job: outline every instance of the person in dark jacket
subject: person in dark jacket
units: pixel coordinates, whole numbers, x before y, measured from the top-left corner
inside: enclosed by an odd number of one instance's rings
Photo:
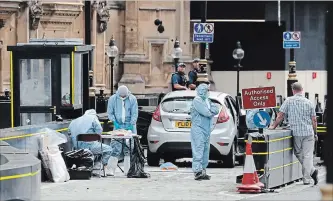
[[[196,85],[197,77],[198,79],[197,73],[200,72],[200,68],[199,64],[200,60],[199,58],[195,58],[192,63],[193,68],[188,74],[189,81],[188,82],[188,88],[192,90],[195,90],[196,89]]]
[[[187,90],[186,84],[187,86],[187,80],[185,76],[185,71],[186,65],[183,63],[181,63],[178,65],[177,72],[173,74],[172,75],[171,79],[172,91],[183,90]]]

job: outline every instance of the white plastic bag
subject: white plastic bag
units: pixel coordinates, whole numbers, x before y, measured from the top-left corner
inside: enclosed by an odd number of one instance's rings
[[[39,130],[36,132],[41,134],[40,138],[41,142],[41,147],[42,149],[46,147],[56,146],[67,142],[68,141],[66,135],[63,134],[54,130],[48,128],[44,128]]]
[[[55,183],[64,182],[65,182],[71,179],[70,178],[66,165],[59,149],[58,146],[50,146],[46,151],[49,160],[48,161],[48,165],[52,174],[53,180]]]

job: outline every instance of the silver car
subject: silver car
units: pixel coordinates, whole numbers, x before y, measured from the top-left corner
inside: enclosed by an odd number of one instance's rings
[[[153,166],[158,166],[161,158],[168,162],[173,162],[175,159],[192,157],[190,137],[191,121],[190,110],[193,99],[196,95],[196,91],[173,91],[164,96],[164,97],[154,113],[152,119],[148,132],[148,151],[147,155],[148,165]],[[220,113],[213,118],[214,129],[211,131],[210,144],[210,160],[223,161],[226,167],[234,167],[236,158],[235,154],[237,143],[237,132],[238,116],[236,108],[236,102],[230,95],[220,92],[210,91],[210,100],[218,106]]]

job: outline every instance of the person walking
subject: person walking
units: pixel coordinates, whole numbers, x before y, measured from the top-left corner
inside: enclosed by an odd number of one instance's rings
[[[313,155],[315,140],[319,140],[316,133],[317,127],[317,122],[315,108],[311,101],[306,98],[302,95],[303,89],[302,85],[298,81],[292,85],[293,96],[287,98],[280,108],[278,115],[275,122],[270,126],[270,129],[275,129],[285,117],[287,117],[293,137],[294,145],[294,152],[302,166],[303,180],[304,185],[309,185],[312,177],[316,186],[318,182],[318,170],[314,166],[313,161],[314,153]]]

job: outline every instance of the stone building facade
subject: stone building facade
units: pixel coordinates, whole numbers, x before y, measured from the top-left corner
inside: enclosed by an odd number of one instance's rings
[[[106,93],[110,93],[110,68],[109,59],[106,54],[106,50],[112,35],[120,52],[115,61],[113,78],[115,83],[126,84],[134,93],[147,93],[168,91],[168,81],[173,70],[173,62],[172,53],[174,41],[178,39],[183,52],[183,57],[180,61],[190,62],[193,54],[199,55],[198,47],[192,44],[190,40],[190,1],[175,1],[91,1],[91,44],[95,46],[93,75],[94,79],[94,86],[91,91],[103,88]],[[85,38],[84,1],[75,0],[54,2],[49,0],[41,1],[27,1],[14,0],[10,1],[0,1],[0,92],[10,88],[10,67],[9,53],[5,46],[28,42],[33,38]],[[154,22],[157,19],[161,20],[165,29],[164,33],[159,33]]]
[[[199,46],[192,42],[193,21],[201,19],[191,19],[191,2],[183,0],[173,1],[143,1],[91,1],[90,34],[91,44],[95,46],[94,57],[93,82],[92,93],[104,88],[106,93],[110,93],[110,63],[105,51],[113,35],[120,53],[115,60],[113,76],[114,84],[126,84],[133,93],[152,93],[170,91],[170,74],[174,71],[172,53],[175,40],[179,39],[183,54],[179,61],[190,63],[191,59],[199,56]],[[9,53],[6,46],[29,42],[32,38],[75,38],[86,39],[85,2],[78,0],[62,1],[54,2],[49,0],[35,1],[22,1],[18,0],[6,1],[0,0],[0,94],[10,87],[10,66]],[[326,42],[325,29],[327,7],[325,2],[296,2],[296,29],[302,32],[302,48],[295,51],[299,81],[303,83],[312,100],[315,93],[320,93],[322,100],[326,91]],[[272,71],[272,79],[267,79],[265,70],[253,70],[240,73],[240,88],[259,86],[276,86],[277,93],[286,96],[286,82],[288,75],[289,50],[285,50],[284,65],[281,69]],[[217,52],[217,56],[213,58],[212,71],[208,68],[209,73],[214,81],[217,90],[236,95],[236,73],[234,69],[225,70],[219,65],[217,60],[225,60],[224,56]],[[263,2],[261,21],[277,21],[277,2]],[[287,24],[285,30],[289,30],[289,2],[281,2],[281,20]],[[165,30],[161,34],[154,23],[156,19],[161,20]],[[215,18],[224,19],[221,12],[215,12],[212,8],[208,11],[214,14]],[[241,2],[228,10],[243,6],[245,10],[249,10]],[[223,47],[226,44],[218,44],[216,39],[212,45]],[[222,38],[221,33],[215,32],[215,38]],[[201,13],[200,8],[195,8],[192,13]],[[318,79],[311,78],[313,73],[318,73]],[[219,26],[222,22],[215,22],[215,29]],[[252,50],[247,47],[246,56]],[[235,18],[229,15],[230,20]],[[221,5],[217,7],[224,7],[227,5]],[[208,59],[210,54],[208,49]]]

